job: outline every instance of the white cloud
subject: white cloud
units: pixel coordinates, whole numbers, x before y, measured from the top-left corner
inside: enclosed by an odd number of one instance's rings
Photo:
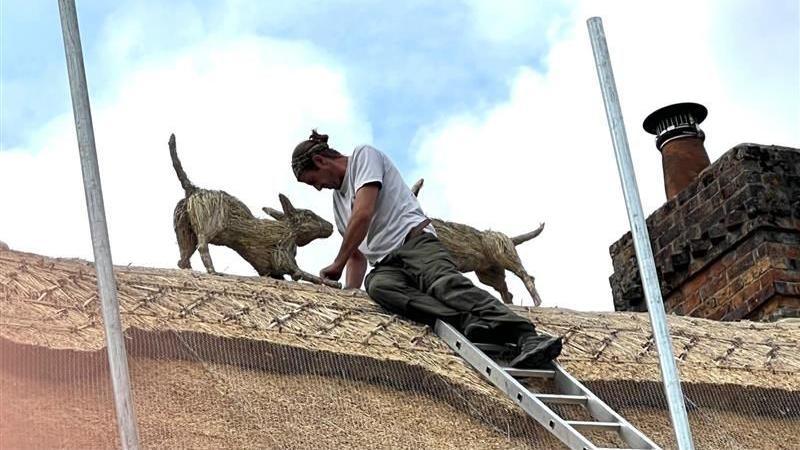
[[[529,2],[502,2],[471,2],[475,29],[490,41],[518,48],[535,34],[551,45],[543,73],[524,67],[509,76],[508,99],[480,111],[466,111],[420,130],[413,146],[419,165],[415,175],[427,178],[420,201],[432,215],[514,235],[548,223],[542,236],[518,248],[525,264],[534,276],[545,304],[582,309],[611,309],[611,297],[607,279],[612,271],[607,249],[628,227],[585,24],[586,17],[603,16],[645,210],[650,212],[664,201],[660,161],[652,137],[641,132],[641,119],[655,108],[677,101],[697,101],[708,105],[711,114],[703,126],[711,159],[743,140],[798,146],[798,93],[760,82],[757,71],[730,71],[747,64],[756,44],[741,52],[735,64],[718,33],[732,28],[713,26],[722,3],[656,2],[572,2],[571,26],[564,28],[559,16]],[[260,216],[260,206],[278,206],[277,192],[287,193],[297,206],[310,208],[331,220],[330,197],[294,182],[288,164],[290,149],[315,126],[332,135],[332,145],[347,153],[353,144],[372,141],[370,124],[354,104],[344,69],[336,59],[308,43],[262,38],[250,33],[255,2],[234,0],[205,22],[191,4],[140,8],[110,17],[105,28],[99,64],[89,64],[89,86],[104,86],[92,95],[94,119],[114,260],[120,264],[174,267],[179,255],[171,223],[173,206],[183,195],[170,163],[166,143],[170,132],[176,132],[183,165],[195,185],[232,192]],[[0,151],[0,238],[14,248],[50,255],[92,258],[72,116],[64,114],[37,130],[22,147]],[[298,250],[301,266],[312,273],[330,262],[341,240],[335,237]],[[211,251],[218,271],[254,273],[234,252],[214,246]],[[521,283],[509,274],[509,284],[517,299],[529,298]],[[760,39],[747,27],[741,28],[750,43]],[[775,60],[774,70],[798,71]],[[203,269],[196,254],[193,266]]]
[[[559,13],[564,10],[573,1],[545,2],[538,2],[526,0],[497,0],[489,2],[480,0],[465,0],[470,9],[474,28],[477,33],[492,42],[514,45],[519,44],[522,39],[530,39],[532,35],[539,38],[537,44],[543,47],[547,42],[541,37],[556,38],[564,24]]]
[[[142,28],[134,23],[122,26],[101,54],[116,55],[115,77],[108,90],[92,94],[95,131],[114,261],[118,263],[174,268],[179,255],[172,227],[172,210],[183,194],[169,159],[167,141],[171,131],[177,134],[179,155],[191,180],[200,187],[225,190],[246,203],[257,216],[264,217],[261,206],[279,207],[278,192],[286,193],[298,207],[310,208],[332,220],[329,196],[295,182],[289,166],[290,153],[296,143],[305,138],[313,125],[332,135],[332,145],[370,140],[370,127],[354,106],[341,69],[331,58],[308,44],[246,36],[232,37],[208,35],[185,48],[136,57],[134,61],[118,57],[131,52],[131,41],[124,34],[138,35]],[[59,117],[33,134],[25,146],[0,152],[0,208],[3,212],[0,235],[12,248],[56,256],[92,258],[72,114]],[[299,249],[298,259],[302,267],[313,273],[331,261],[341,240],[333,238]],[[255,273],[240,257],[228,249],[213,247],[211,253],[217,269],[231,273]],[[198,254],[194,256],[193,267],[203,270]]]
[[[718,69],[719,56],[711,46],[714,9],[705,3],[587,2],[574,9],[574,25],[566,38],[555,42],[549,52],[543,74],[522,67],[510,83],[509,98],[486,112],[465,112],[420,131],[415,142],[418,166],[416,175],[427,178],[421,202],[432,215],[514,235],[534,228],[541,221],[548,223],[542,236],[517,248],[527,269],[535,276],[544,305],[586,309],[613,309],[608,278],[612,271],[607,247],[629,229],[585,22],[593,14],[603,17],[644,208],[647,214],[665,201],[660,160],[653,137],[641,131],[641,119],[658,107],[680,101],[695,101],[705,104],[711,112],[703,127],[708,135],[706,146],[713,160],[738,142],[749,141],[795,145],[800,141],[797,92],[784,93],[783,102],[765,110],[747,100],[759,95],[744,95],[726,87],[727,72]],[[516,298],[530,299],[521,283],[509,273],[509,285]],[[773,87],[751,78],[748,89],[773,94]],[[511,26],[520,19],[511,15]]]

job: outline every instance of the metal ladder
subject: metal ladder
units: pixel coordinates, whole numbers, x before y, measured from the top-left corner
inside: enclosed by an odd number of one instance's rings
[[[435,326],[435,333],[476,370],[507,395],[511,400],[520,405],[525,412],[570,448],[574,450],[609,450],[609,448],[595,446],[580,430],[616,431],[630,449],[660,449],[660,447],[629,423],[556,363],[552,363],[553,369],[536,370],[502,367],[454,328],[438,319]],[[557,404],[580,405],[590,414],[594,421],[579,421],[565,420],[546,404]],[[533,392],[517,379],[538,378],[553,381],[558,394],[546,394]]]

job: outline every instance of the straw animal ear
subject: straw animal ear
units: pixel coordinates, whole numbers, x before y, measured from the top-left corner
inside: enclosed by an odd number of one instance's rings
[[[282,206],[283,212],[286,214],[290,214],[296,211],[295,210],[295,209],[291,202],[283,193],[279,194],[279,199]]]
[[[277,220],[281,220],[285,217],[284,213],[281,212],[275,209],[268,207],[263,207],[262,210],[268,215],[272,217]]]
[[[411,191],[416,198],[424,182],[424,178],[421,178],[411,187]]]

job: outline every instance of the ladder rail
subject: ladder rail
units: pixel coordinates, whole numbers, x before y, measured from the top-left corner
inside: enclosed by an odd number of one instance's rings
[[[504,368],[485,354],[452,326],[438,319],[435,325],[435,332],[452,349],[484,377],[516,403],[529,415],[571,449],[584,450],[599,449],[577,429],[615,429],[627,445],[640,449],[660,450],[659,446],[645,436],[556,363],[553,363],[554,370],[525,370]],[[576,400],[578,396],[586,398],[584,406],[597,422],[568,421],[551,409],[545,402],[566,403],[569,399]],[[552,378],[560,392],[563,401],[554,401],[559,396],[535,393],[520,383],[513,375],[531,372],[535,377]]]
[[[455,351],[494,385],[500,389],[510,398],[520,405],[525,412],[553,434],[571,449],[588,450],[596,448],[592,443],[570,425],[512,376],[506,373],[501,366],[486,356],[469,341],[450,325],[438,319],[435,326],[435,332]]]
[[[642,433],[581,383],[577,379],[567,372],[559,365],[554,363],[555,373],[556,371],[555,382],[560,391],[574,395],[582,395],[587,397],[587,401],[586,408],[595,419],[602,422],[618,422],[621,426],[619,433],[628,446],[639,448],[649,448],[658,449],[659,446]]]

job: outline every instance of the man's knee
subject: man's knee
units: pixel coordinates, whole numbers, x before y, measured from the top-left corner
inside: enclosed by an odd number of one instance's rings
[[[367,276],[365,280],[365,289],[369,296],[373,298],[381,292],[384,288],[387,281],[386,277],[381,275],[380,273],[370,272]]]
[[[379,273],[369,276],[365,284],[366,290],[371,299],[388,310],[395,313],[404,313],[409,300],[402,286],[397,283],[393,278],[384,276]]]

